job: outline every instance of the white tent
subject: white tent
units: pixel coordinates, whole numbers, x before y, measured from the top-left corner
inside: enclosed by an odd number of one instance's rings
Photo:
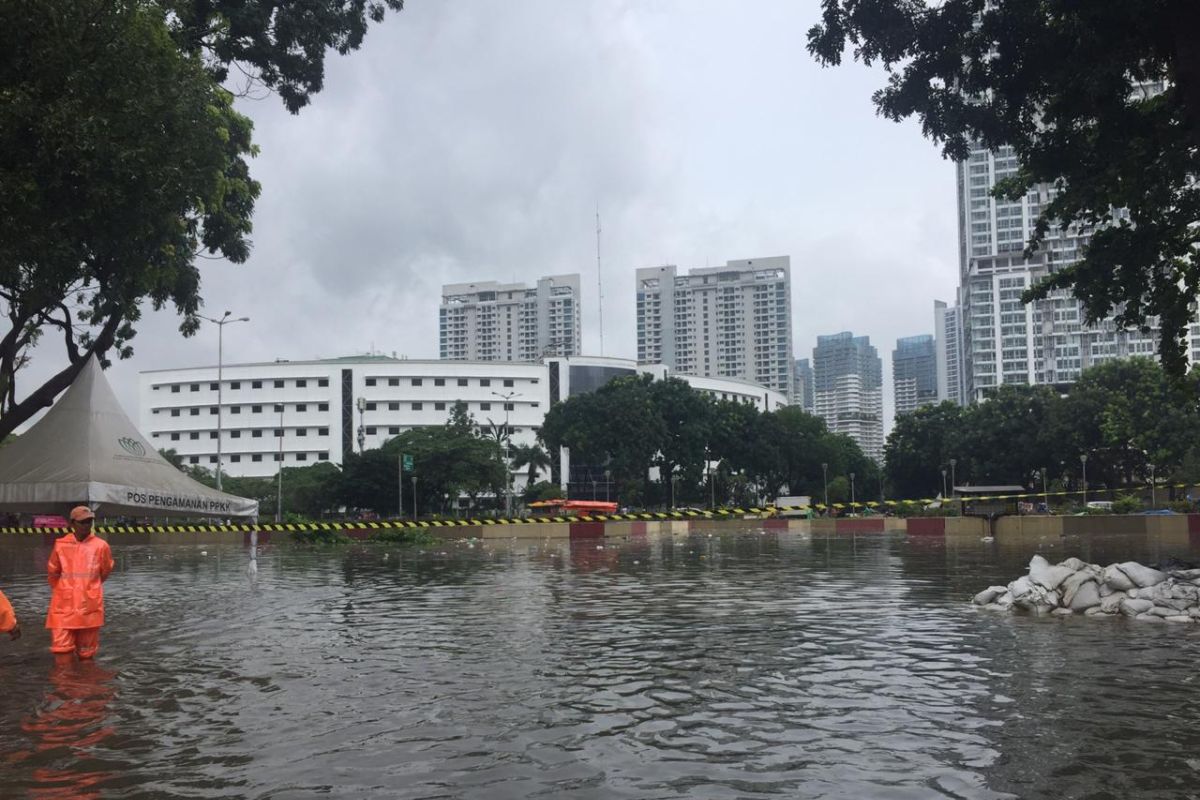
[[[169,516],[258,517],[258,502],[217,491],[190,478],[164,459],[123,412],[96,358],[92,358],[58,401],[32,428],[0,451],[0,511],[65,514],[73,504],[89,504],[100,516]]]

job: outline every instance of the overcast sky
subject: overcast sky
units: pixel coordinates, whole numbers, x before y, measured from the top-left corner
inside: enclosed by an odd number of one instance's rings
[[[667,262],[685,269],[762,256],[791,256],[794,346],[797,357],[810,356],[818,335],[846,330],[869,336],[884,360],[885,406],[891,418],[891,353],[897,337],[933,332],[933,300],[952,298],[957,281],[954,170],[912,122],[898,125],[876,117],[870,96],[886,77],[857,65],[822,70],[805,51],[805,32],[819,18],[818,0],[755,0],[734,4],[712,0],[459,0],[408,0],[404,11],[371,28],[361,51],[328,60],[325,88],[299,116],[288,115],[277,97],[241,101],[262,151],[251,167],[264,188],[255,213],[254,252],[246,264],[202,263],[206,310],[253,318],[225,331],[225,362],[330,357],[375,351],[425,358],[437,357],[437,311],[442,283],[483,280],[531,281],[545,274],[580,272],[583,277],[583,351],[598,354],[595,212],[599,206],[603,227],[604,355],[635,358],[634,270]],[[134,420],[140,370],[216,364],[216,326],[183,340],[174,313],[146,311],[130,360],[116,363],[108,376]],[[62,352],[45,345],[25,382],[62,365]]]

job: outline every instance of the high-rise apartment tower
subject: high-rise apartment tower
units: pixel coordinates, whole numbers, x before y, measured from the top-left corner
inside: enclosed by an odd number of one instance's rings
[[[934,337],[926,334],[898,339],[892,355],[893,377],[896,416],[913,412],[919,407],[937,402],[938,390],[936,349]]]
[[[815,414],[823,418],[831,431],[846,434],[856,441],[865,455],[882,464],[883,453],[882,362],[868,337],[855,337],[850,331],[819,337],[813,356]]]
[[[545,356],[573,356],[579,354],[581,342],[580,306],[580,274],[542,277],[534,286],[485,282],[443,285],[439,314],[440,358],[451,360],[492,361],[535,361]]]

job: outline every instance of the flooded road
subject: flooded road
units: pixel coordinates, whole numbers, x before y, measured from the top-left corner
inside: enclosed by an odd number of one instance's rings
[[[283,544],[266,548],[252,579],[243,548],[211,545],[114,546],[117,568],[106,586],[108,617],[96,663],[54,663],[42,623],[49,592],[43,577],[47,549],[16,541],[0,543],[0,582],[23,620],[24,639],[0,644],[0,798],[663,798],[1196,797],[1200,788],[1200,628],[1105,619],[1008,617],[974,609],[967,601],[976,590],[1021,575],[1028,557],[1006,556],[984,542],[960,549],[905,536],[822,537],[752,532],[608,542],[450,542],[423,550],[376,546],[307,549]],[[1049,557],[1152,558],[1100,542]]]

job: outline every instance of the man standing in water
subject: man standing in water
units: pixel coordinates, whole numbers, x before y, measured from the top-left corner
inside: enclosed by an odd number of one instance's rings
[[[77,653],[81,659],[93,658],[98,649],[100,628],[104,623],[103,582],[112,571],[114,565],[109,544],[93,534],[94,513],[86,506],[77,506],[69,513],[73,534],[58,538],[48,563],[48,581],[52,588],[52,596],[46,624],[52,635],[51,652],[58,654]]]

